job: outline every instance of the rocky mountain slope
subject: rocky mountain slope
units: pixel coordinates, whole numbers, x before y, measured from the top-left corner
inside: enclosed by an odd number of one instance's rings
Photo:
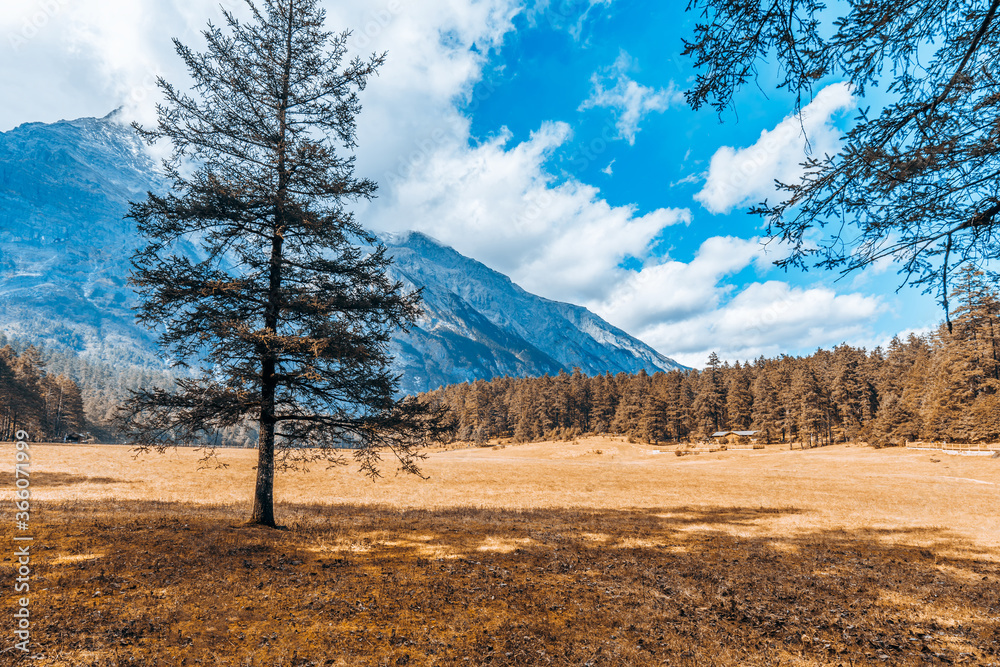
[[[383,233],[380,238],[390,249],[395,259],[391,272],[409,288],[424,287],[424,314],[413,331],[396,339],[404,386],[411,390],[422,390],[450,383],[502,375],[533,376],[579,367],[587,374],[667,370],[683,367],[580,306],[548,300],[526,292],[505,276],[418,232],[395,235]]]
[[[154,165],[135,136],[109,116],[103,119],[87,118],[50,124],[28,123],[0,135],[0,326],[9,335],[110,360],[155,364],[153,341],[147,332],[134,324],[129,306],[133,297],[127,285],[128,258],[138,242],[132,224],[123,218],[129,199],[141,198],[149,188],[160,187],[154,171]]]
[[[130,308],[135,299],[127,284],[129,256],[140,241],[130,221],[123,219],[129,200],[164,187],[152,161],[132,132],[110,116],[46,124],[28,123],[0,135],[0,332],[105,362],[158,365],[151,335],[133,322]],[[580,367],[586,374],[666,370],[681,366],[581,307],[547,300],[524,291],[503,275],[419,233],[381,235],[396,260],[391,272],[411,288],[422,287],[426,311],[412,332],[397,336],[393,344],[404,392],[422,391],[450,383],[504,375],[532,376]]]

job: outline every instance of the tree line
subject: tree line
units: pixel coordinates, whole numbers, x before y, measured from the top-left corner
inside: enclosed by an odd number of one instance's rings
[[[13,440],[18,429],[26,431],[31,439],[56,440],[84,428],[86,421],[81,388],[74,380],[65,375],[46,372],[45,363],[38,347],[28,346],[19,353],[9,343],[0,347],[0,440]]]
[[[10,440],[17,429],[25,429],[32,440],[61,441],[68,433],[84,433],[103,443],[124,442],[125,438],[114,428],[113,419],[120,405],[135,391],[157,387],[170,387],[184,373],[166,368],[157,369],[129,362],[126,350],[121,359],[100,361],[73,353],[27,343],[19,339],[9,339],[0,332],[0,441]],[[212,444],[229,447],[256,447],[257,432],[252,422],[246,420],[234,426],[216,430],[212,435]]]
[[[951,330],[943,325],[930,334],[893,338],[887,347],[870,351],[845,344],[804,357],[783,356],[729,365],[712,353],[704,370],[588,376],[579,371],[538,378],[498,378],[448,386],[420,395],[424,401],[447,406],[458,419],[457,438],[482,443],[498,437],[516,440],[561,439],[587,434],[622,434],[650,443],[698,440],[723,430],[755,430],[768,442],[808,442],[818,444],[861,440],[878,446],[897,445],[915,439],[969,442],[1000,440],[1000,304],[995,284],[982,273],[969,268],[961,272],[954,293]]]
[[[457,420],[456,438],[483,443],[500,437],[521,441],[568,438],[589,433],[621,434],[651,443],[699,440],[721,430],[758,430],[760,437],[772,442],[816,442],[863,441],[878,445],[891,445],[919,439],[965,442],[1000,441],[1000,297],[994,283],[981,273],[967,268],[957,282],[951,332],[943,325],[930,334],[894,338],[886,347],[870,351],[845,344],[804,357],[787,356],[728,365],[712,353],[704,370],[588,376],[578,371],[537,378],[500,378],[453,385],[419,395],[422,403],[447,407]],[[36,438],[61,439],[68,432],[89,431],[105,442],[118,438],[109,422],[119,404],[135,389],[173,384],[176,372],[93,362],[78,356],[7,340],[0,333],[0,438],[10,439],[16,429],[25,428]],[[254,423],[249,421],[218,431],[213,438],[219,446],[254,447],[258,439]]]

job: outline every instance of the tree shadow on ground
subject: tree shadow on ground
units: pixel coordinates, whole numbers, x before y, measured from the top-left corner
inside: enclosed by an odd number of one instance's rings
[[[32,487],[62,487],[85,483],[98,484],[134,484],[135,480],[130,480],[99,476],[89,476],[70,473],[56,472],[32,471],[27,479]],[[0,472],[0,486],[7,488],[13,488],[16,480],[14,472]]]
[[[625,510],[543,509],[521,511],[461,507],[413,509],[358,505],[281,505],[289,531],[242,527],[247,507],[109,501],[45,506],[37,531],[39,620],[33,635],[45,649],[44,665],[124,665],[126,654],[147,664],[202,660],[221,665],[443,664],[739,665],[1000,664],[1000,565],[995,553],[939,528],[843,529],[787,528],[809,514],[796,508],[680,507]],[[87,559],[59,561],[64,554],[90,554]]]

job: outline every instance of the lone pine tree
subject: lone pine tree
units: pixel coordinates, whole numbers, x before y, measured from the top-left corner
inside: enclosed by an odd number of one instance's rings
[[[385,274],[391,260],[382,245],[357,222],[348,205],[374,196],[376,184],[353,176],[359,93],[384,60],[384,54],[345,61],[349,32],[336,35],[323,29],[325,14],[315,0],[265,0],[260,8],[248,0],[251,19],[245,23],[226,12],[227,31],[211,25],[204,32],[208,50],[201,54],[173,40],[194,81],[193,93],[185,94],[161,78],[157,84],[165,96],[155,129],[134,128],[148,141],[170,140],[174,152],[163,164],[173,189],[132,204],[129,214],[149,243],[134,255],[132,281],[139,294],[138,321],[159,331],[159,345],[174,364],[191,368],[192,377],[180,380],[172,390],[156,389],[135,392],[120,411],[118,423],[143,448],[161,448],[178,443],[204,443],[215,430],[253,419],[259,424],[257,477],[251,523],[274,527],[273,486],[275,470],[319,459],[343,463],[342,448],[351,448],[363,471],[375,478],[382,451],[392,450],[404,470],[417,473],[418,445],[447,431],[443,408],[432,409],[415,399],[397,399],[398,377],[391,372],[388,345],[393,332],[411,325],[419,311],[419,293],[406,293]]]

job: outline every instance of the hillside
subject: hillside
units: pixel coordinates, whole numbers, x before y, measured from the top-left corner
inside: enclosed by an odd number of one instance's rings
[[[0,330],[14,338],[105,363],[160,366],[151,335],[133,323],[131,309],[135,299],[127,283],[130,255],[140,241],[125,214],[130,200],[143,197],[146,191],[164,189],[156,167],[130,129],[118,124],[113,114],[103,118],[87,118],[50,124],[28,123],[0,135]],[[510,279],[420,233],[381,236],[397,260],[392,273],[410,288],[422,288],[427,311],[412,331],[395,339],[394,347],[404,392],[413,393],[457,382],[501,376],[538,376],[578,367],[588,374],[667,370],[681,366],[581,307],[539,298],[514,285]]]
[[[412,232],[404,234],[384,234],[380,236],[396,260],[390,272],[410,289],[423,287],[424,315],[412,331],[396,338],[397,354],[406,392],[423,391],[447,384],[507,375],[516,377],[537,376],[580,368],[586,374],[669,370],[685,368],[579,306],[548,300],[526,292],[505,276],[423,234]]]
[[[155,175],[154,164],[135,137],[109,116],[102,119],[87,118],[50,124],[28,123],[0,135],[0,327],[8,335],[63,350],[70,350],[106,361],[155,364],[152,337],[133,323],[130,307],[133,298],[127,284],[128,259],[137,242],[131,222],[123,219],[129,199],[141,197],[147,189],[162,187]]]

